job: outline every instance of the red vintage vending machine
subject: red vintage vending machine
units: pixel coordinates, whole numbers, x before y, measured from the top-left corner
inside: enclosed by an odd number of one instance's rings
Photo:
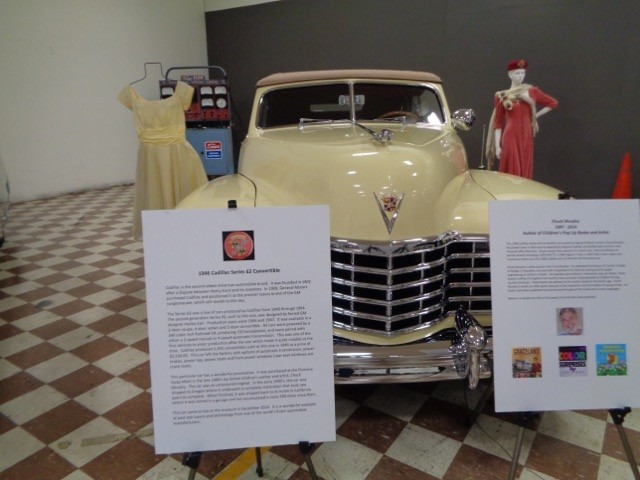
[[[234,162],[231,108],[231,100],[226,72],[221,66],[186,66],[168,68],[164,80],[160,80],[160,95],[162,99],[172,95],[178,80],[170,78],[170,72],[177,70],[195,70],[202,69],[208,71],[208,75],[183,75],[178,79],[188,84],[194,88],[194,93],[190,107],[185,113],[186,129],[186,139],[200,155],[207,175],[211,177],[235,173]]]

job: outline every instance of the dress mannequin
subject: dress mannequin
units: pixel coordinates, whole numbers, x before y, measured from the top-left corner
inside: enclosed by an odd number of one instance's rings
[[[533,175],[533,139],[538,131],[538,124],[537,119],[559,105],[557,100],[543,92],[537,87],[524,83],[527,65],[526,60],[519,60],[508,63],[508,75],[511,81],[510,89],[496,92],[494,99],[494,109],[490,123],[489,141],[487,147],[487,156],[490,168],[496,158],[500,161],[499,171],[531,179]]]
[[[149,210],[172,209],[181,200],[194,190],[207,182],[207,177],[199,155],[187,141],[185,135],[185,118],[184,111],[190,107],[194,89],[186,83],[178,81],[173,96],[159,100],[147,100],[129,85],[123,88],[117,99],[133,112],[138,136],[140,141],[137,161],[132,230],[133,236],[138,239],[142,238],[141,211]]]

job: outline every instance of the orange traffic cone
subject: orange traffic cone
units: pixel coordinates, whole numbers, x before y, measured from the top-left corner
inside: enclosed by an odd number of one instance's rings
[[[632,182],[631,177],[631,160],[630,153],[626,153],[623,158],[612,194],[612,199],[631,199],[631,186]]]

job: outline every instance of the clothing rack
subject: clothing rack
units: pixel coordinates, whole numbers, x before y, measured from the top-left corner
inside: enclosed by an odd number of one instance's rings
[[[141,81],[147,78],[148,73],[147,70],[147,66],[152,65],[157,65],[161,68],[160,69],[161,76],[165,76],[161,62],[145,62],[144,65],[144,76],[130,83],[130,85],[132,85]]]

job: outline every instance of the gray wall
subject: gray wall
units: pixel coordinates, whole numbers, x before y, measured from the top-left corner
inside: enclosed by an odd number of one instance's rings
[[[523,57],[530,61],[526,81],[536,85],[559,100],[559,108],[540,119],[540,132],[536,142],[534,178],[571,192],[582,198],[609,198],[624,154],[630,151],[634,165],[634,197],[640,192],[638,177],[639,129],[637,88],[640,78],[640,3],[636,0],[285,0],[278,2],[206,13],[209,63],[223,66],[228,72],[232,96],[246,128],[255,82],[263,76],[280,71],[338,68],[388,68],[432,71],[442,76],[451,108],[473,107],[478,115],[472,132],[462,133],[472,166],[479,165],[483,125],[489,122],[494,91],[510,86],[505,67],[508,61]]]

